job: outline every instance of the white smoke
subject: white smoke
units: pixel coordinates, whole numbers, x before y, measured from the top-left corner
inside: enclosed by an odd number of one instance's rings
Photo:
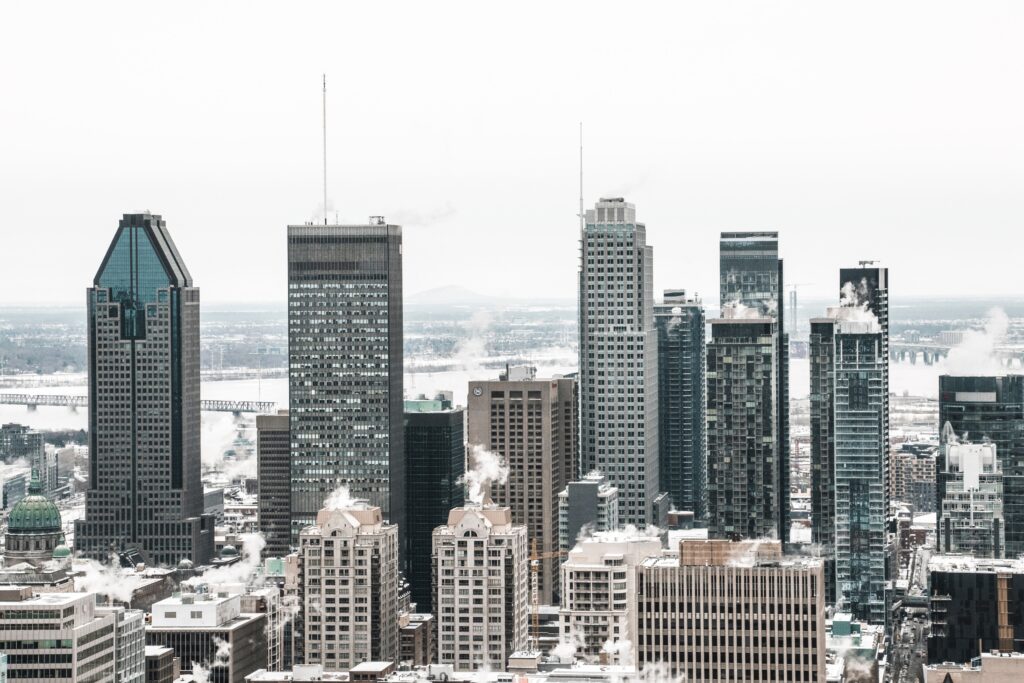
[[[856,286],[852,281],[846,283],[842,286],[840,294],[840,308],[833,311],[838,319],[859,322],[878,324],[877,316],[870,309],[870,295],[866,278],[862,278],[860,284]]]
[[[727,319],[753,319],[763,317],[760,311],[756,308],[747,306],[737,299],[726,303],[722,308],[722,318]]]
[[[0,462],[0,483],[5,483],[8,478],[24,473],[29,473],[31,470],[31,464],[25,457],[20,457],[8,462]]]
[[[213,640],[216,646],[216,649],[213,660],[201,663],[194,661],[192,663],[192,673],[195,683],[210,683],[213,668],[226,667],[230,664],[231,644],[227,641],[215,636]]]
[[[134,591],[142,585],[144,578],[133,571],[121,567],[115,555],[110,558],[110,565],[104,565],[92,559],[82,559],[74,561],[74,569],[82,573],[74,578],[76,592],[93,593],[107,597],[109,601],[121,602],[130,605]]]
[[[503,463],[499,456],[481,446],[475,445],[470,447],[469,458],[469,468],[460,480],[467,487],[467,496],[472,503],[483,504],[486,498],[490,498],[490,487],[494,484],[503,484],[507,481],[508,469]]]
[[[996,354],[997,347],[1005,341],[1009,326],[1009,318],[1001,308],[993,308],[988,313],[988,318],[983,331],[975,330],[966,331],[962,341],[950,351],[945,366],[946,372],[951,375],[981,375],[986,376],[1006,374],[1006,370]]]
[[[182,583],[183,585],[192,586],[230,584],[241,584],[248,587],[257,575],[261,566],[261,552],[267,543],[261,533],[248,533],[241,536],[242,542],[241,556],[237,562],[227,565],[216,567],[199,576],[191,577]]]
[[[736,543],[733,551],[726,564],[731,567],[752,567],[756,565],[758,558],[761,544],[775,542],[778,540],[773,535],[760,538],[745,540]]]
[[[252,427],[241,418],[233,417],[225,413],[204,415],[202,422],[201,441],[202,463],[204,470],[214,470],[222,473],[229,482],[247,478],[255,478],[257,474],[257,460],[254,450],[248,449],[241,443],[236,443],[246,430]],[[234,459],[225,459],[225,454],[229,451],[234,451]]]
[[[614,639],[610,636],[602,646],[602,652],[608,654],[613,663],[623,666],[630,666],[634,665],[633,656],[633,644],[626,638]]]
[[[487,332],[492,323],[491,314],[485,310],[479,310],[474,313],[465,325],[467,336],[457,344],[452,359],[458,367],[469,372],[471,376],[479,374],[484,370],[482,362],[487,356],[486,344],[487,340]]]
[[[576,653],[578,649],[574,643],[565,640],[561,640],[551,651],[551,654],[556,657],[562,662],[566,662],[570,663],[574,661]]]
[[[322,508],[329,510],[340,510],[353,507],[359,501],[351,496],[350,487],[346,484],[341,484],[325,499]]]

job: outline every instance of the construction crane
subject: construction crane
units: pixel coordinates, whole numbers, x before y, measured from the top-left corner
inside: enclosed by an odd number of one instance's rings
[[[539,641],[539,583],[538,576],[542,559],[563,558],[567,553],[561,550],[538,553],[536,539],[532,539],[531,544],[530,566],[531,580],[531,649],[539,652],[540,648]]]

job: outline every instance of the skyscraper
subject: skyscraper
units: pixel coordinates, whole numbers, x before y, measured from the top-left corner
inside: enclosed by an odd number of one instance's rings
[[[653,247],[646,244],[646,227],[636,221],[635,207],[621,198],[601,199],[586,215],[582,230],[579,290],[580,443],[582,472],[600,470],[619,491],[621,521],[639,525],[658,522],[668,499],[659,495],[658,445],[657,336],[653,322]]]
[[[726,318],[711,321],[711,339],[707,346],[707,495],[709,534],[712,538],[726,539],[779,537],[782,501],[777,412],[779,370],[778,321],[770,317]],[[732,316],[738,309],[726,308],[722,312]]]
[[[663,303],[654,307],[654,319],[658,337],[658,357],[659,435],[661,490],[668,492],[675,509],[691,511],[698,519],[706,516],[706,442],[705,313],[699,298],[689,296],[682,290],[665,290]]]
[[[417,604],[417,612],[434,612],[432,592],[432,535],[435,528],[446,523],[450,510],[464,505],[464,488],[461,481],[465,468],[464,420],[466,411],[462,408],[453,408],[451,398],[432,399],[405,400],[405,436],[408,509],[416,512],[408,516],[408,529],[406,533],[406,577],[410,584],[412,601]]]
[[[737,317],[748,315],[744,308],[753,310],[748,314],[775,320],[774,336],[776,375],[775,397],[773,401],[776,425],[774,437],[775,460],[778,464],[778,489],[780,497],[777,508],[778,538],[785,543],[790,539],[790,453],[789,426],[789,346],[788,335],[784,329],[784,291],[783,260],[778,257],[778,232],[722,232],[720,242],[720,300],[723,313],[728,306],[742,311]]]
[[[258,527],[266,542],[262,553],[264,557],[283,557],[291,552],[291,534],[290,496],[291,492],[289,422],[288,411],[282,410],[275,415],[260,415],[256,416],[257,446]]]
[[[1024,552],[1024,375],[990,376],[952,376],[944,375],[939,377],[939,426],[949,425],[958,437],[976,442],[989,441],[995,445],[1003,478],[1003,512],[1005,520],[1006,557],[1015,557]],[[945,497],[946,477],[939,457],[937,468],[938,509],[942,509],[942,503]],[[942,430],[941,448],[946,445],[947,430]]]
[[[106,562],[111,551],[139,549],[153,565],[174,565],[183,559],[204,564],[213,554],[213,518],[203,514],[203,490],[200,478],[199,292],[181,258],[160,215],[125,214],[88,293],[89,419],[90,474],[85,517],[76,524],[75,549],[85,556]]]
[[[400,541],[406,528],[403,416],[402,237],[400,226],[386,224],[382,217],[372,217],[367,225],[294,225],[288,227],[289,390],[292,467],[292,536],[294,544],[302,527],[312,524],[326,497],[342,483],[349,485],[352,496],[380,507],[386,519],[399,526]]]
[[[873,313],[856,305],[829,309],[829,317],[812,319],[810,340],[811,382],[812,539],[822,546],[826,561],[827,593],[858,618],[877,623],[886,623],[885,585],[886,579],[888,493],[887,376],[888,355],[884,351],[882,330]]]
[[[558,495],[572,481],[576,465],[576,387],[573,378],[538,379],[534,367],[510,367],[495,381],[470,381],[469,386],[468,409],[468,441],[471,448],[482,447],[497,455],[509,470],[504,482],[494,482],[490,488],[494,504],[511,508],[513,523],[526,526],[530,542],[542,557],[537,579],[540,603],[547,605],[555,604],[559,580],[557,552],[559,548],[558,525]]]
[[[841,597],[858,603],[847,607],[862,619],[878,620],[884,580],[885,519],[888,513],[889,480],[888,317],[888,268],[862,266],[839,269],[839,307],[828,309],[828,316],[810,321],[810,380],[812,540],[824,548],[826,597],[831,604]],[[856,594],[837,595],[837,561],[844,563],[840,569],[847,583],[856,580],[867,581]],[[874,616],[859,610],[868,608],[868,593],[873,595]],[[857,548],[861,559],[851,556],[852,548]]]

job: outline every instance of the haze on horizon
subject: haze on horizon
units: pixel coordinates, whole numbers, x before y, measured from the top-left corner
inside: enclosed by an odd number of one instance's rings
[[[404,285],[407,295],[453,284],[488,296],[575,298],[578,251],[578,121],[585,125],[585,205],[609,195],[632,201],[655,249],[655,290],[683,286],[717,305],[718,235],[720,230],[778,229],[788,283],[803,283],[801,298],[834,297],[838,267],[877,258],[891,268],[894,296],[1024,296],[1018,262],[1024,203],[1024,94],[1019,86],[1024,56],[1024,7],[1018,3],[694,3],[648,6],[589,3],[521,3],[507,9],[478,3],[305,4],[185,3],[158,7],[130,3],[9,5],[0,35],[0,221],[3,237],[0,304],[81,303],[122,213],[147,209],[163,215],[206,303],[285,301],[285,226],[322,216],[320,77],[328,74],[329,214],[351,223],[379,214],[404,227]]]

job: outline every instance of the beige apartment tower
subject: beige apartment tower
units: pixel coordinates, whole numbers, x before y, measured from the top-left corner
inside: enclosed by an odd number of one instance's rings
[[[528,609],[529,603],[527,533],[525,526],[513,524],[509,507],[471,504],[451,511],[447,524],[437,527],[433,533],[434,601],[438,630],[437,647],[438,663],[452,665],[456,671],[475,671],[485,666],[503,671],[510,654],[527,646]]]
[[[507,481],[491,485],[491,493],[494,504],[511,508],[512,523],[526,526],[530,542],[528,552],[532,553],[534,542],[539,556],[538,591],[540,604],[557,604],[559,576],[559,495],[576,476],[577,458],[577,414],[576,381],[572,378],[537,379],[535,367],[508,367],[498,380],[470,382],[468,401],[468,442],[471,450],[482,447],[498,455],[508,468]]]
[[[293,637],[302,640],[302,664],[321,664],[326,671],[347,670],[366,661],[398,661],[399,651],[398,590],[398,531],[395,524],[385,524],[381,508],[361,501],[354,501],[338,509],[323,509],[318,513],[315,525],[307,527],[300,533],[301,576],[299,580],[303,621]]]
[[[637,567],[636,620],[638,667],[665,665],[673,676],[681,676],[691,683],[710,681],[813,682],[825,680],[825,613],[823,565],[817,558],[783,557],[779,541],[709,541],[681,541],[678,557],[649,558]]]

